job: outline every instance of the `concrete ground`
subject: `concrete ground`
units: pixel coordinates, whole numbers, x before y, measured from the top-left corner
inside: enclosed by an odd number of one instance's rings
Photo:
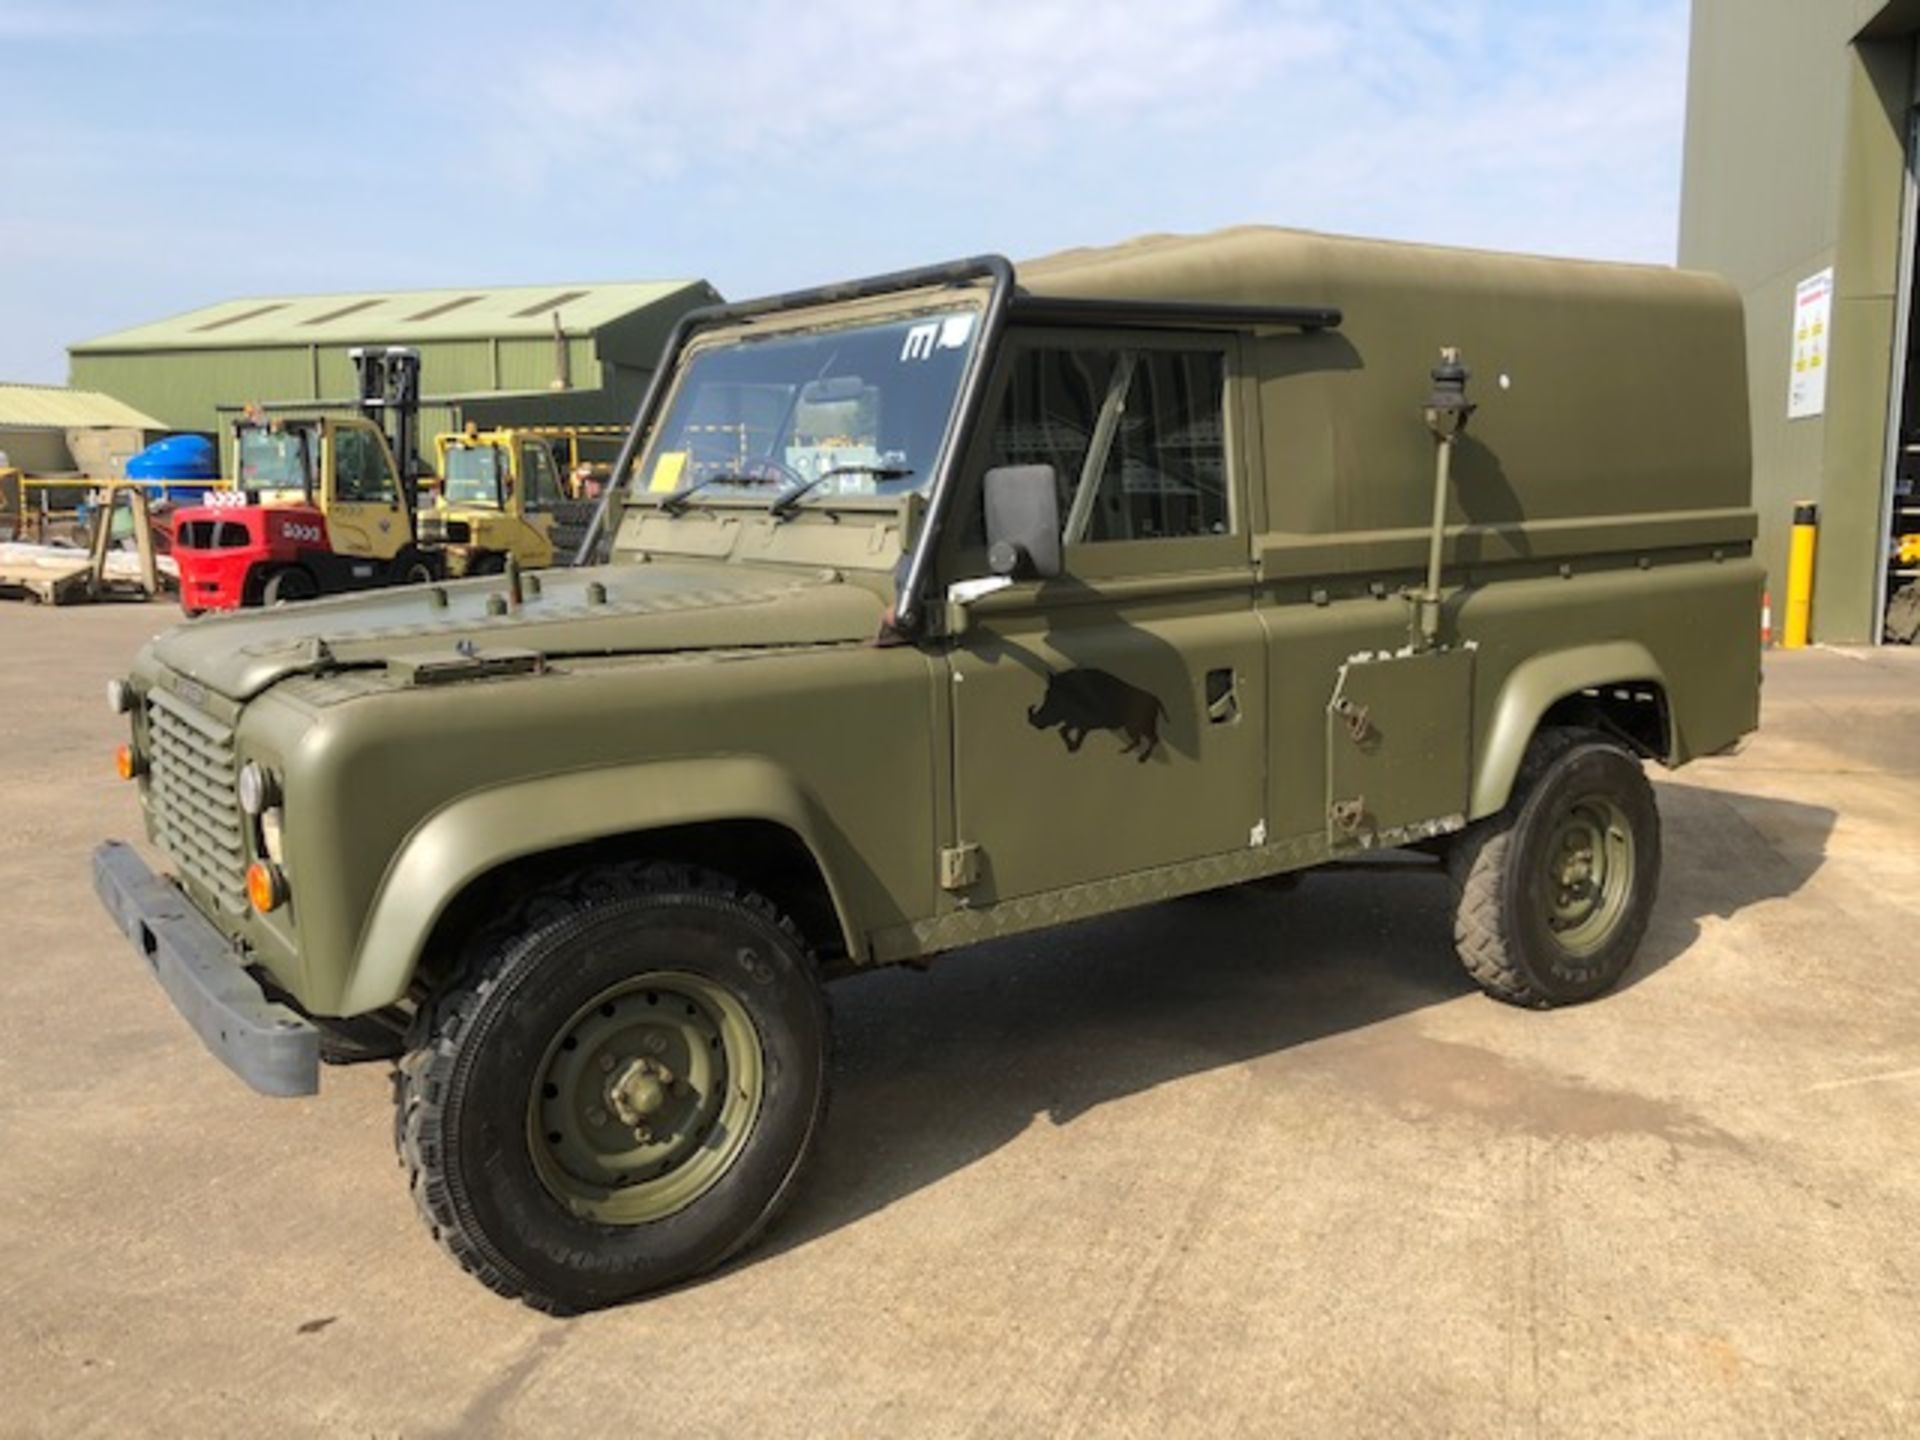
[[[442,1256],[418,1223],[389,1150],[387,1081],[378,1067],[331,1073],[315,1101],[259,1100],[207,1058],[91,897],[89,848],[135,827],[135,802],[108,766],[121,727],[101,703],[102,684],[171,613],[158,606],[49,611],[0,603],[0,1433],[61,1435],[910,1434],[1916,1434],[1920,1418],[1920,652],[1803,652],[1769,662],[1765,731],[1742,757],[1702,763],[1659,785],[1669,858],[1655,926],[1625,989],[1583,1009],[1523,1014],[1472,993],[1449,952],[1443,885],[1432,873],[1312,875],[1294,892],[1189,901],[953,957],[929,974],[879,973],[839,988],[835,1102],[819,1163],[770,1241],[726,1273],[666,1298],[565,1322],[493,1298]]]

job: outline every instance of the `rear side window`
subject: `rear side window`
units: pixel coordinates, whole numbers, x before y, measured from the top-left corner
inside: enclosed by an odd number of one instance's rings
[[[1064,537],[1068,544],[1216,535],[1230,532],[1224,416],[1225,356],[1219,350],[1088,347],[1042,347],[1018,351],[988,441],[990,466],[1045,463],[1053,466],[1059,484]]]

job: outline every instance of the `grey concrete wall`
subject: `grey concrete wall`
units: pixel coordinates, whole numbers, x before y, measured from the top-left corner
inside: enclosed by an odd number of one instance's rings
[[[33,474],[62,474],[76,469],[63,430],[43,427],[18,427],[0,426],[0,452],[6,453],[8,465]]]

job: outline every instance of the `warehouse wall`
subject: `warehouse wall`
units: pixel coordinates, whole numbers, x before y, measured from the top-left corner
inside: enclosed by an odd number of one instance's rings
[[[219,425],[218,412],[259,402],[352,400],[358,389],[349,353],[353,345],[383,343],[363,340],[318,346],[120,352],[78,351],[71,356],[72,384],[102,390],[182,431],[212,431]],[[452,395],[501,390],[546,390],[557,371],[556,347],[551,337],[435,341],[421,345],[423,392]],[[591,391],[601,383],[595,338],[580,336],[566,340],[573,387]]]
[[[1881,511],[1906,132],[1915,5],[1874,0],[1695,0],[1693,7],[1679,264],[1726,274],[1745,296],[1754,438],[1755,503],[1761,516],[1760,555],[1770,572],[1776,609],[1782,603],[1787,533],[1793,501],[1811,497],[1822,504],[1823,528],[1814,631],[1822,640],[1861,641],[1877,638],[1880,598],[1873,583],[1883,541]],[[1794,293],[1798,282],[1830,265],[1836,272],[1827,402],[1824,416],[1787,419]]]
[[[166,353],[132,352],[74,354],[71,359],[72,385],[101,390],[179,431],[214,431],[217,405],[314,397],[314,357],[305,349],[207,349]]]

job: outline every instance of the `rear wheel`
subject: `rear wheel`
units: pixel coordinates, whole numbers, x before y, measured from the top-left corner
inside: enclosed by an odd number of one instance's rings
[[[289,565],[274,572],[266,579],[262,592],[262,603],[270,607],[281,603],[308,600],[319,595],[319,586],[312,573],[297,565]]]
[[[1483,991],[1510,1004],[1541,1008],[1589,1000],[1615,985],[1631,963],[1651,917],[1660,867],[1660,826],[1654,795],[1637,758],[1593,730],[1551,729],[1534,738],[1507,807],[1460,834],[1447,855],[1455,889],[1455,942],[1464,966]]]
[[[416,1030],[415,1047],[402,1064],[396,1135],[417,1202],[434,1234],[460,1264],[492,1288],[543,1310],[565,1312],[612,1304],[679,1283],[721,1264],[759,1234],[785,1200],[812,1145],[824,1109],[827,1026],[824,996],[796,931],[768,902],[718,876],[675,865],[596,868],[527,905],[524,918],[483,948],[469,976],[435,999]]]

